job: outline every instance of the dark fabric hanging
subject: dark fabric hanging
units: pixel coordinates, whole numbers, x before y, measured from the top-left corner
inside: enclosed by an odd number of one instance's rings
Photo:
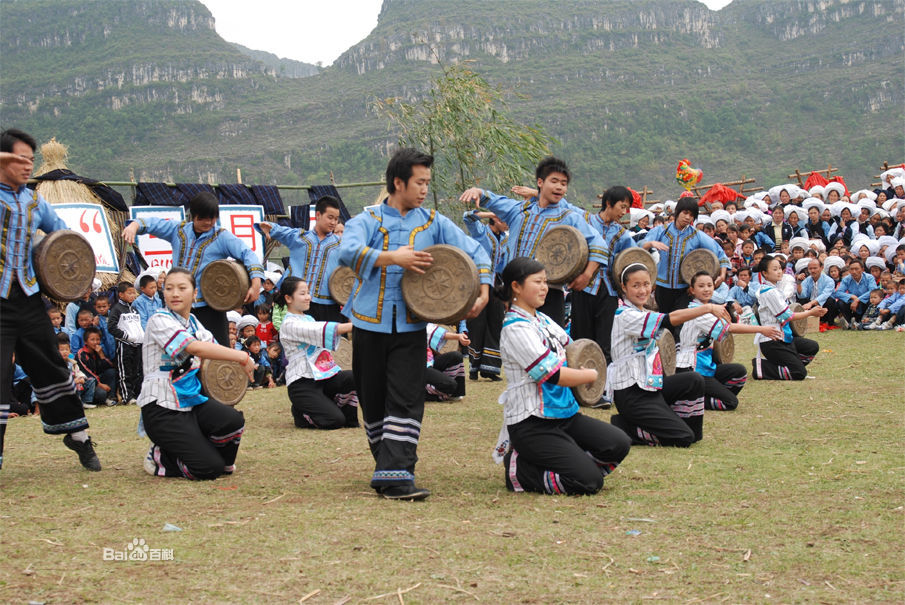
[[[39,181],[47,181],[70,180],[75,181],[88,187],[104,202],[106,206],[119,211],[128,212],[128,208],[121,194],[99,181],[85,177],[80,176],[66,169],[57,169],[33,178]]]

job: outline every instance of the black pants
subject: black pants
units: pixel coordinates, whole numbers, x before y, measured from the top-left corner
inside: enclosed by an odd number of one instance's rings
[[[803,380],[807,375],[806,367],[816,356],[819,350],[819,344],[815,341],[801,337],[794,336],[792,342],[774,341],[760,343],[761,359],[752,359],[753,369],[752,375],[754,379],[779,380]]]
[[[512,491],[525,491],[551,494],[584,495],[597,493],[603,487],[604,479],[629,453],[631,441],[621,430],[597,419],[578,413],[567,419],[544,419],[533,416],[508,427],[513,450],[504,458],[507,488]]]
[[[434,365],[425,369],[426,385],[426,401],[446,401],[453,397],[464,397],[466,388],[464,370],[463,355],[456,350],[434,356]]]
[[[328,379],[316,381],[308,378],[300,378],[292,382],[287,388],[291,406],[291,410],[296,427],[329,430],[359,426],[357,416],[358,399],[356,394],[353,373],[347,370],[341,371]]]
[[[192,312],[200,323],[213,335],[216,342],[224,346],[229,346],[229,329],[225,311],[217,311],[206,305],[199,307],[193,307]]]
[[[417,460],[417,449],[424,409],[426,356],[426,336],[425,329],[402,333],[378,333],[355,327],[353,331],[353,372],[366,432],[375,466],[370,485],[376,489],[390,486],[414,484],[414,471]]]
[[[607,294],[606,287],[602,282],[597,296],[582,292],[572,292],[572,309],[570,334],[573,339],[586,338],[593,340],[602,348],[608,364],[612,361],[610,353],[611,343],[611,335],[615,312],[618,307],[618,298]]]
[[[551,287],[548,291],[544,305],[538,309],[552,319],[556,323],[565,329],[565,295],[563,290]]]
[[[337,304],[322,304],[312,302],[307,313],[309,315],[318,321],[328,321],[340,323],[348,321],[348,319],[344,317],[340,311],[340,306]]]
[[[138,397],[143,379],[142,358],[142,345],[117,341],[117,352],[116,359],[119,381],[119,388],[123,403],[127,402]]]
[[[738,395],[747,380],[747,371],[742,364],[733,363],[717,364],[714,376],[704,376],[704,406],[706,410],[735,410],[739,404]],[[677,372],[691,372],[691,368],[677,368]]]
[[[107,400],[115,400],[119,386],[119,379],[116,369],[111,367],[104,370],[100,373],[98,383],[95,388],[93,403],[103,405]],[[100,382],[111,388],[107,390],[100,386]]]
[[[233,472],[242,433],[245,427],[243,413],[234,408],[210,399],[186,411],[176,411],[150,403],[141,408],[142,419],[145,431],[154,444],[150,453],[155,463],[157,476],[182,477],[190,479],[214,479],[225,473]]]
[[[866,305],[860,301],[853,312],[850,306],[850,301],[837,300],[837,314],[842,315],[845,320],[849,322],[853,320],[860,321],[866,309]]]
[[[470,341],[468,348],[470,374],[474,375],[480,372],[486,376],[492,375],[497,377],[501,372],[501,360],[499,348],[499,342],[505,310],[504,303],[492,292],[489,301],[478,316],[473,319],[467,321],[468,336]]]
[[[88,423],[67,363],[60,356],[55,333],[39,294],[27,296],[15,281],[7,298],[0,299],[0,417],[5,417],[12,394],[13,355],[31,381],[32,387],[40,412],[44,432],[50,434],[65,434],[87,429]],[[4,422],[0,422],[0,464],[2,464],[3,440],[6,426]]]
[[[658,312],[664,314],[668,314],[674,310],[688,308],[691,299],[690,298],[687,287],[672,289],[657,285],[654,291],[654,295],[658,308]],[[680,341],[681,324],[670,327],[676,342]]]
[[[647,391],[635,385],[614,392],[614,401],[618,414],[611,416],[611,423],[624,430],[632,440],[632,444],[687,447],[702,438],[704,403],[704,378],[695,372],[687,372],[664,377],[662,391]]]

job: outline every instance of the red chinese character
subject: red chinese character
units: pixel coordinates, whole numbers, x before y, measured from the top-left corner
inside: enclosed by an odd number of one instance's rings
[[[257,251],[256,246],[257,238],[253,227],[255,218],[253,214],[230,214],[230,231],[238,238],[245,241],[252,251]]]

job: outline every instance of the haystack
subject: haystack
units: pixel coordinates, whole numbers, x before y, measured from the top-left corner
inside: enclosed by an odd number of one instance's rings
[[[105,272],[97,272],[97,278],[102,282],[102,289],[107,289],[122,281],[132,282],[136,277],[129,271],[125,269],[124,255],[125,249],[121,233],[129,214],[111,207],[87,186],[75,180],[48,180],[38,182],[37,190],[50,204],[77,203],[87,203],[98,204],[104,207],[106,217],[111,230],[111,235],[121,269],[119,273]],[[40,147],[42,163],[34,175],[40,176],[55,170],[68,170],[66,163],[68,152],[68,147],[53,138]]]

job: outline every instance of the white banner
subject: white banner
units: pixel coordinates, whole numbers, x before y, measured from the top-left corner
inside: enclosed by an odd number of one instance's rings
[[[136,239],[138,250],[151,268],[158,267],[168,270],[172,265],[172,248],[169,242],[152,235],[139,235]],[[138,206],[130,208],[130,218],[135,219],[145,219],[154,218],[182,222],[185,217],[185,209],[181,206]]]
[[[102,206],[97,204],[77,203],[68,203],[66,204],[54,204],[53,208],[56,213],[67,225],[70,229],[83,235],[87,238],[95,255],[97,272],[106,272],[119,273],[119,266],[108,222]]]
[[[220,226],[231,232],[251,249],[255,254],[259,262],[263,264],[264,250],[264,240],[262,235],[252,227],[255,223],[264,221],[264,210],[262,205],[221,205],[219,211],[219,218]]]

